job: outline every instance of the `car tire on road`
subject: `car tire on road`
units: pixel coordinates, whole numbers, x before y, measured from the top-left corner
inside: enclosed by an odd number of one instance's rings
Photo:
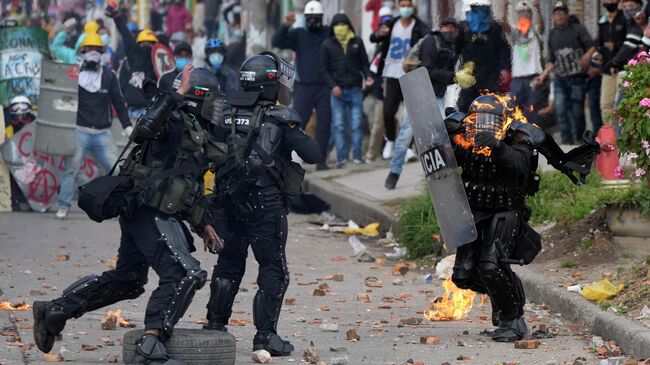
[[[183,329],[179,328],[174,330],[172,337],[165,344],[170,355],[175,359],[182,361],[187,365],[234,365],[236,357],[236,341],[234,336],[228,333],[219,331],[211,331],[199,329]],[[123,360],[125,364],[134,364],[133,359],[135,352],[135,341],[144,334],[144,330],[134,330],[126,333],[123,338]]]

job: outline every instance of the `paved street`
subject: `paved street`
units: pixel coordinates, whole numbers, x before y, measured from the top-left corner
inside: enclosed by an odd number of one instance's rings
[[[486,320],[490,310],[485,307],[474,309],[466,321],[432,323],[425,320],[421,325],[398,327],[399,319],[422,318],[422,311],[434,296],[443,293],[439,280],[427,285],[420,279],[431,268],[412,270],[403,277],[404,286],[392,285],[391,266],[356,262],[345,235],[317,230],[318,226],[308,223],[319,217],[290,215],[288,254],[292,280],[286,298],[295,298],[295,305],[285,306],[281,317],[280,332],[294,343],[296,350],[289,358],[273,359],[274,363],[299,363],[310,341],[314,342],[324,362],[331,365],[333,357],[349,356],[349,364],[403,364],[407,359],[420,360],[427,364],[491,364],[515,361],[521,364],[555,364],[572,363],[576,357],[584,356],[589,360],[584,364],[598,364],[598,360],[584,350],[587,341],[566,326],[560,326],[560,336],[544,340],[539,349],[519,350],[511,344],[496,344],[478,335],[482,330],[490,327]],[[78,208],[72,212],[69,221],[55,221],[51,215],[13,213],[0,215],[0,288],[4,293],[0,298],[15,301],[23,300],[29,303],[58,295],[65,286],[81,276],[106,270],[108,261],[114,257],[119,235],[116,221],[100,224],[89,221]],[[100,310],[68,322],[61,342],[57,342],[53,351],[60,351],[67,362],[74,364],[103,364],[108,353],[121,356],[120,338],[127,329],[108,331],[100,330],[100,320],[105,311]],[[235,306],[234,319],[251,321],[251,305],[255,290],[256,267],[251,255],[248,270]],[[0,340],[0,364],[40,364],[43,355],[34,347],[23,352],[4,337]],[[12,312],[15,317],[11,322],[9,312],[0,310],[0,327],[16,327],[24,344],[33,343],[31,328],[31,312]],[[251,364],[250,353],[254,331],[252,323],[245,321],[245,325],[229,328],[238,339],[237,364]],[[178,324],[182,327],[198,327],[197,321],[204,317],[209,290],[207,286],[199,292],[185,317]],[[123,310],[123,315],[141,328],[147,293],[140,298],[112,306]],[[364,287],[364,279],[372,275],[383,282],[383,287]],[[331,290],[323,297],[310,296],[321,283],[326,283]],[[420,344],[420,336],[440,336],[440,343],[435,345]],[[200,251],[198,256],[204,267],[209,268],[215,257]],[[346,330],[355,328],[362,339],[357,342],[347,342]],[[323,332],[320,321],[325,324],[338,324],[338,332]],[[356,301],[357,293],[369,293],[370,303]],[[323,279],[333,274],[343,274],[343,282]],[[104,346],[94,351],[82,351],[83,344]],[[155,286],[157,276],[151,271],[148,292]],[[110,338],[116,346],[105,346],[102,338]],[[69,255],[69,261],[58,261],[56,255]],[[551,325],[558,325],[558,318],[550,318]],[[329,348],[342,348],[340,352],[333,352]]]

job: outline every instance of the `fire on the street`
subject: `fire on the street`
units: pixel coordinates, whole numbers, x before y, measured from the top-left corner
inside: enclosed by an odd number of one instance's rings
[[[452,281],[450,276],[443,282],[444,292],[441,298],[437,298],[431,305],[429,309],[424,312],[424,317],[431,321],[440,321],[459,320],[467,318],[472,309],[474,299],[477,294],[471,290],[458,289]]]
[[[101,323],[102,329],[109,330],[115,329],[116,325],[123,328],[132,328],[136,326],[131,323],[126,319],[122,317],[122,313],[121,309],[113,310],[109,309],[106,315],[102,318]]]
[[[0,301],[0,310],[9,311],[26,311],[31,309],[30,305],[24,302],[17,302],[12,304],[11,302],[7,301]]]
[[[508,94],[501,95],[493,93],[486,93],[485,95],[490,95],[495,97],[505,104],[508,108],[507,117],[503,124],[501,129],[497,131],[495,136],[498,140],[502,140],[511,124],[515,121],[518,121],[528,123],[527,119],[524,115],[519,106],[510,107],[514,100],[514,98]],[[466,149],[472,148],[472,152],[475,154],[480,154],[488,157],[491,155],[491,151],[490,147],[479,147],[473,146],[474,136],[472,132],[471,133],[472,128],[466,128],[467,133],[461,133],[454,136],[454,142],[463,148]],[[475,115],[470,115],[465,118],[464,123],[471,124],[476,124],[476,119]],[[481,104],[481,106],[487,109],[493,108],[493,106]]]

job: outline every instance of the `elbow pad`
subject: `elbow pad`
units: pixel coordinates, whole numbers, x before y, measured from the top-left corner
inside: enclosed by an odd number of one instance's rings
[[[164,130],[165,122],[171,112],[177,108],[179,101],[169,94],[165,94],[154,102],[148,109],[145,114],[141,116],[136,124],[133,134],[135,142],[140,142],[146,140],[151,140],[160,138]]]
[[[280,144],[282,136],[282,129],[275,124],[266,122],[261,125],[256,141],[253,144],[251,153],[247,161],[246,166],[248,171],[251,175],[258,176],[264,173],[267,168],[274,166],[273,156],[277,150]]]

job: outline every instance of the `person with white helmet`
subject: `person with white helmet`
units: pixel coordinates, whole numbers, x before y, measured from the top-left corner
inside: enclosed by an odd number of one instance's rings
[[[12,98],[7,109],[5,109],[6,114],[5,115],[5,141],[12,137],[36,118],[32,112],[32,105],[30,99],[22,95]],[[11,188],[11,197],[12,211],[30,211],[31,209],[24,195],[12,175],[9,175]]]
[[[79,172],[84,158],[91,153],[104,171],[109,171],[117,158],[117,149],[111,131],[111,107],[114,107],[126,135],[130,134],[132,128],[127,109],[115,72],[101,62],[102,55],[105,50],[105,46],[100,36],[96,33],[88,33],[80,46],[82,60],[78,80],[78,90],[79,98],[75,131],[76,145],[75,155],[65,158],[65,169],[62,176],[56,218],[63,219],[67,217],[74,193],[76,177]]]
[[[370,41],[378,44],[381,54],[378,71],[386,81],[383,116],[386,142],[382,156],[385,159],[390,159],[393,154],[397,132],[397,125],[395,117],[400,104],[403,100],[399,79],[404,73],[402,63],[409,50],[413,46],[423,37],[429,33],[429,27],[415,15],[413,0],[400,0],[398,3],[399,15],[386,24],[382,24],[377,32],[371,34]]]
[[[284,22],[274,33],[272,37],[272,46],[282,49],[290,49],[295,52],[296,80],[293,86],[293,107],[300,116],[302,123],[306,126],[314,108],[317,116],[316,134],[315,138],[320,147],[322,160],[317,165],[318,170],[328,169],[326,161],[330,137],[331,114],[330,105],[330,90],[326,85],[318,67],[320,59],[320,46],[329,36],[329,28],[323,25],[323,5],[318,1],[313,0],[306,4],[304,10],[306,28],[300,27],[292,28],[296,21],[296,15],[291,12],[286,15]]]
[[[498,91],[499,85],[508,79],[511,66],[511,48],[504,36],[503,28],[494,18],[491,8],[492,0],[464,0],[463,7],[466,13],[466,19],[462,24],[463,34],[461,47],[464,64],[456,75],[456,81],[462,89],[457,103],[459,110],[465,112],[473,100],[480,95],[480,90]]]

